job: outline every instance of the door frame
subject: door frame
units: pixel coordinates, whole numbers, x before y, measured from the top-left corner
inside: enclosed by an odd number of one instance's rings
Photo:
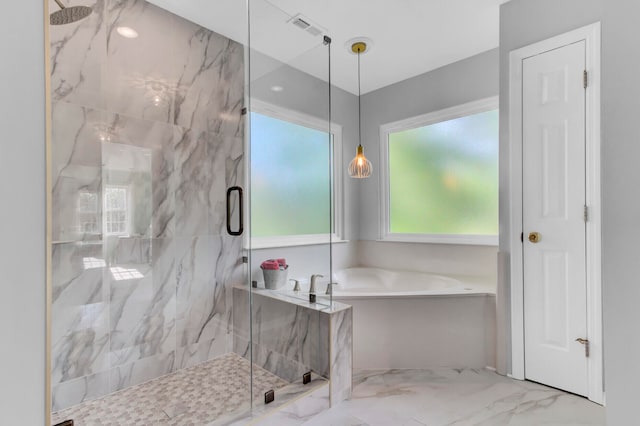
[[[586,41],[586,69],[588,73],[588,87],[586,93],[586,201],[589,213],[586,229],[587,329],[590,342],[590,356],[588,360],[588,398],[595,403],[604,404],[601,264],[601,146],[600,120],[601,23],[597,22],[510,52],[509,61],[510,94],[509,99],[509,174],[511,181],[509,193],[510,199],[510,221],[509,225],[511,253],[510,259],[511,343],[511,378],[525,380],[524,304],[523,247],[521,236],[523,229],[523,174],[522,71],[524,59],[580,41]]]

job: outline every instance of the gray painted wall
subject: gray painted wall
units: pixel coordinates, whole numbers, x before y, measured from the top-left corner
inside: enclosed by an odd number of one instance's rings
[[[611,426],[637,424],[638,393],[637,384],[640,380],[640,341],[636,336],[640,319],[640,288],[638,276],[640,229],[638,222],[640,215],[640,201],[638,197],[640,146],[638,139],[638,117],[640,113],[640,98],[638,94],[638,70],[640,66],[640,56],[638,52],[640,4],[637,0],[601,0],[604,5],[603,32],[603,101],[602,105],[603,123],[603,144],[602,155],[603,177],[603,287],[605,351],[605,374],[607,409],[607,424]]]
[[[0,125],[2,129],[0,164],[0,199],[3,206],[0,223],[0,234],[3,242],[0,246],[0,335],[2,340],[0,352],[0,409],[3,424],[43,425],[45,415],[45,146],[45,115],[43,3],[35,1],[20,1],[4,5],[4,14],[22,19],[7,19],[0,31],[0,49],[4,62],[0,69]]]
[[[359,240],[375,240],[379,238],[379,190],[380,184],[377,169],[380,164],[380,142],[379,131],[380,125],[458,105],[498,94],[498,49],[494,49],[372,92],[362,96],[363,146],[367,157],[374,165],[374,177],[358,182],[360,192],[359,196],[360,214]],[[362,61],[362,78],[366,79],[367,72],[376,72],[366,68],[366,55]],[[349,156],[349,161],[356,152],[352,152]]]

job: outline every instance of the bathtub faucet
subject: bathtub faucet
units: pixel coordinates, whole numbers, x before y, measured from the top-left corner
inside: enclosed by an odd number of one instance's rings
[[[314,274],[311,276],[309,293],[316,293],[316,282],[317,278],[321,278],[324,276],[319,274]]]
[[[333,285],[337,285],[338,283],[333,282],[329,282],[327,285],[327,288],[325,294],[328,295],[332,295],[332,287]]]

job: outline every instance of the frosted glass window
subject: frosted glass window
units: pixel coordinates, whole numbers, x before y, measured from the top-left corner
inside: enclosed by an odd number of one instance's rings
[[[265,237],[322,234],[331,233],[330,222],[331,172],[330,168],[331,150],[329,133],[253,112],[251,112],[251,237]]]
[[[491,110],[408,130],[389,133],[389,229],[390,233],[456,235],[498,235],[498,110]]]

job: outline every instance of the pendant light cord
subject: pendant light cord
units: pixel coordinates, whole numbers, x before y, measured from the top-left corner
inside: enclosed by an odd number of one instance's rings
[[[361,51],[359,47],[358,50],[358,56],[357,54],[358,62],[358,108],[359,130],[359,144],[360,146],[362,141],[361,128],[361,83],[360,78],[361,80],[360,67],[360,57]]]

